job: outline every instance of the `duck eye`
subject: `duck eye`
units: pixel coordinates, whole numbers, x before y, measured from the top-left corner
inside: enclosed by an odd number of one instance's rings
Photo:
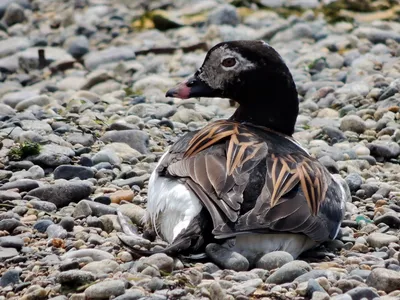
[[[221,64],[225,67],[229,68],[235,66],[236,62],[236,59],[232,57],[227,57],[229,58],[225,58],[222,62]]]

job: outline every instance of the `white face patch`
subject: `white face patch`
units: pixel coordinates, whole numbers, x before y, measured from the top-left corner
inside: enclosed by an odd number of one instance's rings
[[[229,50],[227,45],[224,45],[219,48],[215,49],[210,55],[205,63],[202,67],[199,76],[199,78],[209,85],[212,89],[224,89],[225,84],[234,81],[237,77],[237,75],[243,71],[249,70],[255,68],[255,64],[250,61],[237,52],[230,49]],[[228,67],[222,65],[223,60],[228,59],[233,59],[237,62],[232,66]]]

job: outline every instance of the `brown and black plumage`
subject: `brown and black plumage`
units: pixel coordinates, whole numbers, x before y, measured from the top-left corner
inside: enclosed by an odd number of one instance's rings
[[[180,138],[162,157],[150,180],[146,220],[147,225],[172,245],[168,248],[178,252],[200,251],[209,242],[223,243],[227,240],[235,239],[236,243],[233,249],[252,259],[274,250],[286,250],[295,256],[314,245],[335,238],[344,213],[344,205],[347,195],[341,184],[315,159],[293,140],[292,136],[298,112],[298,101],[296,88],[288,68],[275,50],[262,41],[238,41],[218,44],[209,51],[202,66],[195,75],[169,91],[166,96],[182,98],[197,97],[226,97],[239,103],[239,107],[231,118],[210,123],[201,130],[188,133]],[[246,243],[258,240],[260,245],[240,245],[242,240]]]

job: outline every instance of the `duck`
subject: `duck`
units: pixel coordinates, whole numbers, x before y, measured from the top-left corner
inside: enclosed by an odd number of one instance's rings
[[[318,160],[310,155],[293,137],[296,121],[299,111],[299,98],[293,78],[285,62],[275,49],[263,41],[244,40],[219,43],[209,50],[202,65],[194,75],[168,90],[165,96],[183,99],[205,97],[226,98],[237,102],[237,108],[230,118],[211,122],[202,129],[189,132],[180,137],[161,157],[149,180],[146,213],[143,221],[147,236],[157,236],[169,244],[162,252],[170,254],[207,253],[208,246],[213,245],[242,255],[253,265],[264,255],[274,251],[286,251],[296,258],[302,253],[326,241],[336,239],[345,213],[345,204],[350,199],[344,180],[330,173]],[[149,254],[155,252],[143,251]]]

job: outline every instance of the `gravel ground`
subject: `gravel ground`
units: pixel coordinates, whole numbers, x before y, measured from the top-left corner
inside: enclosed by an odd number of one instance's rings
[[[0,300],[7,299],[210,299],[214,300],[237,299],[399,299],[400,295],[400,47],[399,5],[397,1],[334,1],[303,0],[207,1],[161,0],[154,1],[106,0],[5,0],[0,2],[0,272]],[[348,183],[352,196],[338,239],[322,246],[298,260],[283,252],[271,253],[258,268],[250,270],[223,270],[218,267],[218,257],[213,261],[190,262],[158,254],[145,258],[135,258],[122,247],[119,236],[135,247],[162,248],[166,243],[124,235],[117,213],[121,212],[141,232],[140,220],[144,213],[149,176],[163,151],[183,133],[200,128],[213,120],[229,117],[235,109],[227,99],[193,99],[182,101],[165,98],[165,91],[200,67],[209,46],[232,39],[263,39],[272,45],[285,59],[296,81],[301,102],[295,138],[334,173],[340,174]]]

